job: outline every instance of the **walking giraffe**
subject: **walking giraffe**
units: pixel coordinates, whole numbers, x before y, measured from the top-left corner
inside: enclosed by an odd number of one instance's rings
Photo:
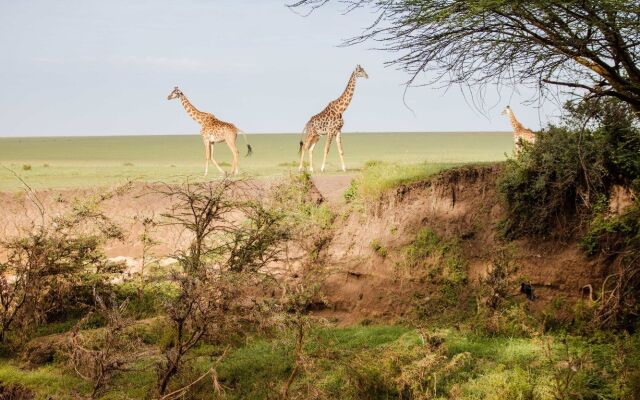
[[[327,135],[324,151],[324,155],[321,170],[324,171],[328,152],[333,139],[335,136],[341,162],[342,170],[346,172],[341,139],[341,130],[344,123],[342,115],[349,105],[354,93],[357,78],[362,77],[368,79],[368,75],[360,65],[357,65],[351,75],[346,88],[340,97],[329,103],[327,107],[321,112],[313,116],[307,123],[302,132],[307,134],[300,143],[300,161],[299,170],[303,171],[304,152],[308,151],[310,171],[313,172],[313,150],[322,135]]]
[[[205,149],[205,169],[204,176],[208,174],[209,161],[211,160],[220,172],[220,173],[225,174],[213,156],[214,143],[226,142],[233,155],[232,174],[237,176],[238,172],[238,151],[236,143],[238,133],[242,133],[248,149],[247,156],[252,155],[252,147],[247,141],[245,133],[240,130],[233,124],[219,120],[212,114],[200,111],[192,105],[182,91],[176,86],[166,99],[170,100],[179,98],[186,112],[197,122],[202,126],[200,131]]]
[[[536,139],[535,133],[531,130],[523,126],[516,118],[510,106],[506,106],[502,113],[502,116],[506,114],[509,118],[512,126],[513,132],[513,136],[515,144],[515,149],[516,155],[521,149],[522,141],[526,141],[532,143],[534,143]]]

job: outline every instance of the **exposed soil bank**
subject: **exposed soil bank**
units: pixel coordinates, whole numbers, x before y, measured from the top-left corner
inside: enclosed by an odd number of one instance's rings
[[[343,325],[367,319],[397,320],[410,317],[415,307],[415,298],[429,298],[432,288],[424,284],[424,271],[411,271],[402,267],[405,247],[413,241],[418,231],[427,227],[444,239],[456,241],[467,264],[467,274],[470,285],[477,285],[501,253],[508,252],[517,269],[513,293],[518,296],[519,281],[529,282],[535,287],[536,300],[530,303],[530,310],[540,312],[554,299],[572,302],[581,297],[581,288],[590,283],[596,289],[608,272],[599,259],[586,257],[575,241],[561,242],[526,239],[507,243],[499,237],[497,225],[505,217],[495,188],[500,166],[492,165],[459,168],[447,171],[427,180],[399,187],[384,194],[378,202],[361,207],[346,204],[343,195],[353,176],[314,176],[313,181],[318,193],[338,215],[333,225],[333,238],[324,249],[326,268],[330,272],[325,289],[329,305],[320,314],[336,319]],[[138,238],[142,231],[141,218],[158,216],[170,207],[169,201],[150,186],[139,184],[122,195],[106,201],[103,208],[108,215],[122,225],[128,236],[125,242],[112,243],[105,250],[108,257],[124,257],[133,269],[143,249]],[[24,193],[0,193],[0,237],[11,236],[29,221],[38,219],[38,211]],[[61,212],[73,199],[100,195],[105,190],[96,188],[83,190],[47,190],[38,192],[39,199],[51,215]],[[170,226],[157,226],[154,234],[160,244],[153,249],[155,257],[163,259],[186,244],[185,233]],[[274,181],[251,181],[252,195],[261,196]],[[376,250],[372,243],[384,249],[384,254]]]
[[[457,242],[468,265],[467,275],[470,285],[478,285],[499,255],[507,252],[514,265],[519,266],[514,277],[513,295],[519,295],[519,282],[529,282],[534,286],[536,299],[528,305],[533,312],[540,312],[554,299],[571,303],[581,297],[581,288],[588,284],[597,289],[607,272],[599,260],[586,257],[576,241],[561,242],[526,239],[507,243],[499,237],[497,226],[505,216],[497,194],[496,179],[499,173],[499,166],[465,167],[447,171],[429,180],[399,187],[383,196],[380,201],[361,212],[347,212],[345,218],[337,221],[334,238],[327,249],[328,267],[336,271],[327,284],[327,292],[332,308],[325,313],[338,317],[343,324],[371,318],[396,319],[410,315],[415,305],[415,298],[429,298],[431,289],[423,282],[424,271],[409,271],[402,267],[403,249],[413,241],[419,229],[428,228],[443,238]],[[384,256],[376,247],[384,249]]]

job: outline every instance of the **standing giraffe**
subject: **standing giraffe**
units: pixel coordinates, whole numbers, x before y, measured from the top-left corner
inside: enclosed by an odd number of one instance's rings
[[[526,141],[532,143],[534,143],[536,139],[535,133],[531,130],[523,126],[516,118],[510,106],[506,106],[502,113],[502,116],[506,114],[509,118],[512,126],[513,132],[513,136],[515,144],[515,149],[516,155],[521,149],[522,141]]]
[[[226,142],[233,155],[232,174],[237,176],[238,172],[238,156],[239,152],[236,144],[237,134],[242,132],[248,151],[246,156],[252,155],[252,147],[247,141],[245,133],[232,124],[218,119],[212,114],[200,111],[192,105],[182,91],[176,86],[166,99],[170,100],[179,98],[183,107],[192,118],[201,125],[201,133],[205,150],[205,169],[204,176],[208,174],[209,161],[211,160],[220,172],[220,173],[225,174],[213,156],[214,143]]]
[[[308,151],[310,171],[313,172],[313,150],[322,135],[327,135],[324,151],[324,155],[321,170],[324,171],[328,152],[332,141],[335,136],[337,144],[343,172],[347,170],[344,162],[341,138],[341,130],[344,123],[342,115],[349,105],[354,93],[357,78],[362,77],[368,79],[368,75],[360,65],[357,65],[355,69],[352,73],[345,89],[341,96],[335,100],[329,103],[327,107],[321,112],[313,116],[305,126],[303,133],[307,134],[301,142],[299,151],[301,156],[300,161],[299,170],[303,171],[304,152]]]

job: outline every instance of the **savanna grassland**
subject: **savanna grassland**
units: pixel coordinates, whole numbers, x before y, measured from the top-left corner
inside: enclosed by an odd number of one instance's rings
[[[589,186],[591,198],[623,207],[611,213],[605,204],[556,224],[568,205],[550,201],[582,189],[581,175],[605,181],[598,163],[610,159],[603,141],[583,150],[579,159],[575,132],[556,128],[514,157],[510,133],[345,134],[349,173],[337,172],[335,148],[327,174],[298,173],[295,157],[298,135],[249,135],[255,156],[241,159],[241,178],[203,177],[199,137],[180,136],[1,139],[2,173],[2,242],[0,310],[0,398],[21,399],[286,399],[636,399],[640,388],[639,336],[635,333],[634,254],[637,244],[637,201],[629,194],[609,195],[609,186]],[[619,279],[606,278],[615,261],[620,269]],[[533,297],[519,291],[523,281],[532,286]],[[221,145],[219,160],[229,162],[229,151]],[[534,229],[555,234],[551,239],[541,237]],[[316,148],[316,169],[322,160]]]
[[[122,183],[127,180],[177,182],[187,176],[199,178],[203,172],[204,149],[199,135],[179,136],[141,136],[22,138],[0,138],[0,163],[21,175],[35,188],[58,188],[87,187]],[[441,164],[502,161],[512,150],[511,134],[503,132],[456,133],[344,133],[343,138],[347,166],[353,174],[368,161],[373,160],[404,164]],[[238,144],[241,154],[240,171],[250,177],[275,176],[297,169],[299,159],[297,153],[300,136],[292,134],[255,134],[247,136],[255,151],[251,157],[244,157],[246,150],[243,139],[239,136]],[[0,171],[0,191],[17,190],[21,185],[8,170]],[[226,144],[217,144],[213,155],[228,171],[232,156]],[[339,171],[338,153],[334,143],[328,157],[327,174]],[[322,160],[322,147],[317,146],[314,161],[318,169]],[[218,173],[211,163],[210,174],[215,177]]]

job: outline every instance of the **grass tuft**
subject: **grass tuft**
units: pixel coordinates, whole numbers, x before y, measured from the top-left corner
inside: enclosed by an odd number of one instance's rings
[[[404,184],[408,184],[427,179],[444,170],[460,165],[452,163],[433,163],[405,164],[391,163],[379,161],[369,161],[364,164],[361,176],[350,186],[348,193],[344,195],[347,200],[351,200],[355,197],[353,193],[356,190],[359,198],[366,202],[373,202],[378,201],[385,192],[389,190]]]

